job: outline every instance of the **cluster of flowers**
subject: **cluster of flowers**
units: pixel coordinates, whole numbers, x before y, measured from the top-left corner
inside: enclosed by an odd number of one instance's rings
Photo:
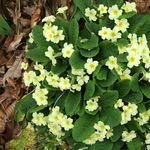
[[[78,69],[72,68],[71,72],[72,72],[73,75],[76,75],[76,82],[78,83],[73,84],[71,83],[71,79],[68,77],[59,77],[58,75],[51,72],[48,72],[45,68],[44,70],[44,66],[40,64],[36,64],[34,67],[34,69],[39,71],[40,73],[40,75],[35,75],[37,74],[33,71],[24,72],[24,81],[26,86],[30,86],[32,84],[38,86],[40,86],[40,82],[44,80],[46,77],[46,82],[47,80],[48,84],[56,88],[60,88],[60,90],[68,90],[75,91],[73,90],[79,91],[81,90],[81,86],[89,81],[89,76],[85,73],[84,69]],[[92,74],[95,70],[98,64],[98,61],[93,61],[92,57],[91,59],[90,57],[85,64],[85,68],[88,74]],[[27,69],[28,64],[24,63],[22,63],[22,67],[23,69]]]
[[[130,120],[131,122],[131,117],[136,115],[138,113],[137,108],[138,110],[138,106],[135,104],[128,103],[128,105],[124,105],[124,101],[123,103],[122,99],[119,99],[115,105],[113,106],[117,109],[118,108],[122,108],[123,111],[121,115],[122,117],[121,125],[122,123],[122,125],[128,123]]]
[[[48,105],[48,90],[45,88],[41,88],[41,82],[46,80],[49,85],[62,91],[66,90],[70,90],[72,92],[77,91],[81,91],[83,85],[87,83],[99,64],[100,63],[92,58],[88,58],[85,63],[83,69],[78,69],[71,67],[71,70],[67,70],[68,75],[62,77],[52,72],[45,69],[43,65],[39,64],[34,65],[35,71],[24,71],[24,81],[26,86],[34,85],[36,87],[34,92],[32,95],[38,105]],[[111,70],[115,69],[121,79],[131,79],[131,69],[135,66],[139,66],[142,62],[147,70],[150,66],[150,59],[146,36],[139,37],[135,34],[129,34],[127,40],[131,42],[125,46],[118,46],[118,54],[127,54],[126,58],[128,62],[127,64],[127,68],[123,69],[118,62],[117,57],[111,56],[108,59],[105,65]],[[98,10],[87,8],[85,10],[85,16],[89,18],[90,21],[96,21],[98,18],[102,18],[107,12],[109,15],[109,19],[115,21],[115,26],[113,29],[105,27],[103,27],[98,33],[102,40],[107,40],[115,42],[122,37],[122,33],[126,32],[129,27],[128,19],[119,19],[123,12],[127,12],[125,13],[136,11],[136,7],[135,3],[126,2],[120,10],[116,4],[109,8],[103,5],[99,5]],[[32,121],[35,125],[40,126],[47,126],[52,134],[53,134],[59,138],[65,135],[65,131],[71,130],[74,126],[73,123],[73,119],[68,117],[60,112],[60,108],[56,106],[50,109],[50,113],[47,117],[42,113],[33,112],[33,117]],[[121,117],[122,117],[121,125],[127,124],[132,118],[134,115],[134,119],[141,125],[148,123],[150,116],[150,109],[143,113],[139,113],[139,117],[135,118],[138,113],[138,108],[136,104],[128,103],[126,106],[120,98],[114,106],[117,109],[121,109],[122,111]],[[50,41],[57,44],[65,39],[65,37],[63,34],[63,30],[59,30],[57,25],[52,25],[56,19],[55,16],[49,16],[41,20],[45,23],[43,29],[43,34],[46,39],[46,41]],[[101,142],[107,139],[113,136],[113,129],[111,129],[109,125],[105,125],[102,121],[98,121],[100,122],[94,124],[95,131],[90,137],[83,141],[83,143],[88,144],[95,144],[97,140]],[[72,55],[75,50],[75,44],[65,42],[62,48],[58,53],[50,45],[45,53],[45,56],[48,57],[54,67],[58,62],[57,57],[61,56],[65,59],[69,59]],[[99,106],[98,103],[100,97],[98,96],[90,99],[86,101],[85,109],[91,112],[97,110]],[[135,137],[136,139],[136,134],[134,130],[130,131],[123,131],[122,136],[122,141],[127,142],[131,142]],[[146,139],[145,142],[150,150],[150,135],[149,133],[145,135]],[[68,7],[63,7],[58,10],[57,14],[64,14]],[[21,63],[21,68],[25,70],[29,68],[28,63]],[[150,82],[150,71],[144,74],[144,78]],[[28,36],[30,37],[29,42],[33,43],[34,41],[32,33]]]
[[[38,126],[42,126],[43,124],[43,126],[47,125],[51,133],[58,137],[59,138],[65,134],[64,131],[67,131],[73,128],[74,124],[73,126],[73,119],[68,117],[62,113],[61,114],[60,109],[58,106],[51,108],[51,112],[48,116],[44,116],[44,114],[40,112],[41,113],[34,112],[32,116],[33,116],[32,122],[36,125]]]
[[[145,63],[145,69],[148,69],[150,66],[150,53],[149,48],[147,44],[147,40],[145,35],[142,35],[142,37],[137,38],[137,35],[135,34],[129,34],[128,39],[129,37],[130,43],[126,46],[122,46],[118,47],[119,53],[120,54],[126,53],[127,54],[126,58],[128,62],[127,65],[128,69],[127,67],[124,71],[123,69],[119,64],[118,66],[117,57],[111,56],[109,57],[107,63],[106,61],[106,65],[110,70],[115,69],[118,74],[119,75],[121,79],[131,79],[131,74],[130,76],[131,70],[129,70],[135,66],[137,66],[136,67],[143,63],[144,65]],[[149,72],[144,72],[143,71],[145,80],[146,80],[150,81],[150,77]]]
[[[113,129],[111,129],[109,125],[105,125],[102,121],[97,121],[99,122],[94,124],[94,129],[96,130],[90,137],[83,141],[83,143],[87,144],[91,144],[89,145],[94,144],[96,143],[96,141],[100,141],[100,142],[104,141],[105,138],[108,139],[112,136],[113,136]]]

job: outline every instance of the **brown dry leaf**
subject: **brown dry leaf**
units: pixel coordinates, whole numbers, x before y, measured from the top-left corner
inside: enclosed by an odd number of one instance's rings
[[[13,115],[14,109],[17,102],[16,100],[8,106],[5,112],[5,113],[7,117],[7,118],[11,118]]]
[[[41,13],[41,8],[38,7],[38,9],[37,7],[31,19],[31,24],[30,25],[31,29],[40,21]]]
[[[0,133],[3,133],[5,129],[6,125],[5,119],[5,115],[3,111],[1,109],[0,112]]]
[[[12,42],[10,44],[7,50],[8,51],[12,51],[16,49],[19,45],[22,39],[27,33],[25,32],[20,33],[19,35],[15,35]]]
[[[5,56],[4,52],[1,50],[0,51],[0,66],[4,65],[8,60],[7,59]]]
[[[137,6],[137,9],[139,14],[143,14],[147,12],[149,10],[150,4],[150,0],[128,0],[131,2],[135,2]]]
[[[23,53],[21,54],[19,54],[21,55],[17,57],[12,67],[9,69],[8,70],[4,76],[3,80],[3,84],[5,85],[5,81],[9,78],[13,79],[21,77],[21,65]]]

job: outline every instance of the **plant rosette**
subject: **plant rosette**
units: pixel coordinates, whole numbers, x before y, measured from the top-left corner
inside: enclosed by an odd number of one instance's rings
[[[66,7],[59,8],[56,16],[50,16],[43,18],[41,27],[37,24],[29,35],[29,39],[27,43],[26,57],[36,62],[34,66],[29,66],[29,64],[23,62],[20,68],[24,69],[24,82],[27,87],[32,87],[33,91],[21,99],[17,104],[15,110],[15,120],[24,125],[28,122],[34,126],[38,139],[39,147],[65,149],[64,145],[68,145],[69,149],[77,150],[78,149],[101,150],[121,150],[119,149],[140,150],[145,149],[150,150],[150,127],[149,123],[150,115],[150,60],[150,52],[149,48],[150,44],[150,13],[143,15],[137,15],[136,4],[127,2],[123,3],[122,0],[115,1],[105,0],[96,3],[90,0],[74,0],[74,12],[69,20],[67,20]]]

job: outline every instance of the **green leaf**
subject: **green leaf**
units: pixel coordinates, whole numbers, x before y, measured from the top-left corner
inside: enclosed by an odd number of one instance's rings
[[[122,5],[123,1],[124,0],[110,0],[112,1],[108,0],[104,0],[100,1],[100,4],[103,4],[110,7],[113,5],[117,4],[118,6]]]
[[[84,114],[84,115],[78,118],[74,124],[74,127],[72,133],[73,139],[78,142],[81,142],[90,136],[91,136],[92,133],[94,133],[94,129],[95,130],[93,126],[95,125],[93,124],[97,122],[99,118],[98,119],[98,115],[94,116],[88,115],[89,114]]]
[[[88,32],[94,32],[96,35],[100,29],[100,25],[97,24],[93,22],[86,22],[85,24],[86,28],[90,31]]]
[[[43,35],[43,30],[42,26],[40,26],[36,25],[33,29],[32,33],[33,33],[34,42],[35,42],[37,46],[44,47],[48,46],[48,43]]]
[[[99,55],[101,59],[106,59],[110,56],[117,56],[118,54],[118,47],[113,43],[109,41],[102,41],[102,43],[101,41],[99,45],[100,47],[100,55]]]
[[[137,104],[143,101],[143,96],[141,92],[140,91],[138,92],[134,92],[130,91],[128,95],[123,98],[124,101]]]
[[[35,101],[32,97],[32,93],[27,95],[23,97],[22,98],[19,102],[18,101],[15,107],[14,113],[14,117],[15,121],[19,122],[22,121],[23,121],[25,115],[28,111],[30,109],[35,107],[36,106],[36,102]]]
[[[150,98],[150,83],[147,82],[142,84],[141,83],[140,88],[141,90],[144,95],[148,98]]]
[[[64,72],[65,72],[65,71],[67,68],[68,67],[66,62],[61,60],[57,60],[57,62],[55,66],[52,65],[51,70],[54,74],[60,74]]]
[[[83,1],[79,0],[73,0],[73,1],[76,7],[77,6],[79,8],[83,15],[84,13],[85,15],[85,9],[88,7],[92,6],[92,1],[90,0]]]
[[[95,48],[90,50],[80,49],[80,52],[82,56],[87,57],[92,57],[96,56],[99,52],[99,47]]]
[[[113,128],[113,136],[111,138],[112,143],[113,142],[117,142],[122,135],[123,130],[124,132],[124,127],[120,125]]]
[[[110,70],[107,75],[107,79],[105,80],[103,80],[99,81],[99,85],[101,85],[103,87],[108,87],[114,84],[117,79],[117,78]]]
[[[118,111],[120,110],[113,108],[115,107],[107,107],[101,111],[101,113],[100,120],[101,120],[106,124],[110,126],[111,128],[115,127],[119,125],[122,119],[121,115],[121,111]]]
[[[128,54],[126,53],[122,54],[119,54],[117,57],[117,61],[118,63],[121,62],[119,63],[124,62],[128,62],[127,58],[126,58]]]
[[[119,97],[118,91],[114,90],[108,90],[108,91],[104,93],[101,97],[101,104],[105,107],[109,106],[113,106],[115,104]]]
[[[89,146],[88,150],[112,150],[113,144],[111,141],[107,140],[106,140],[102,142],[96,142],[96,144],[94,144],[91,146]]]
[[[142,142],[139,137],[135,138],[130,142],[127,142],[127,146],[129,150],[141,150],[142,146],[143,146]]]
[[[71,115],[75,112],[77,107],[79,104],[81,100],[81,92],[73,92],[75,93],[70,92],[69,93],[66,98],[65,101],[65,110],[67,115]]]
[[[80,55],[79,51],[75,50],[71,56],[69,60],[70,65],[75,68],[78,69],[83,69],[84,67],[85,62],[86,64],[86,60]]]
[[[127,46],[129,42],[127,39],[121,38],[123,39],[119,39],[117,42],[113,43],[118,46]]]
[[[11,29],[9,25],[1,15],[0,17],[0,34],[3,35],[7,35],[11,33]]]
[[[88,40],[84,42],[79,41],[81,42],[79,44],[78,42],[78,47],[81,48],[90,50],[94,48],[98,47],[98,40],[99,40],[97,36],[93,33],[91,34],[91,38]]]
[[[29,50],[28,51],[26,54],[26,57],[29,58],[34,61],[41,62],[46,62],[50,61],[48,57],[45,56],[45,52],[47,51],[47,47],[39,47]]]
[[[132,17],[138,13],[135,12],[127,12],[129,13],[125,13],[118,18],[121,19],[125,19],[123,18],[127,19]]]
[[[143,28],[142,34],[143,34],[147,33],[149,29],[150,32],[149,26],[150,24],[149,15],[150,17],[150,10],[149,12],[143,15],[140,15],[138,14],[133,17],[129,19],[130,26],[129,31],[131,33],[139,33],[137,34],[141,35],[141,33],[140,33],[142,28],[146,25],[147,25],[148,30],[146,28],[144,30]],[[146,29],[146,31],[146,32],[143,31]]]
[[[78,23],[76,19],[72,19],[70,23],[69,30],[69,42],[73,44],[77,44],[76,43],[78,39],[79,31],[79,27]]]
[[[122,80],[116,83],[114,89],[118,91],[119,93],[119,97],[122,98],[128,94],[130,90],[130,84],[131,84],[130,80],[126,79],[124,80]]]
[[[122,141],[118,141],[118,142],[113,143],[113,147],[112,150],[121,150],[122,147],[124,143]]]
[[[139,87],[139,82],[138,84],[139,80],[138,77],[139,79],[139,73],[135,73],[132,77],[131,82],[131,87],[132,91],[137,92],[140,90]]]
[[[90,80],[86,85],[84,96],[84,100],[90,100],[88,99],[92,98],[93,95],[95,91],[95,83],[94,82]]]
[[[107,67],[104,66],[102,67],[101,68],[97,75],[96,76],[97,79],[100,80],[106,80],[107,79],[108,71],[109,71]]]

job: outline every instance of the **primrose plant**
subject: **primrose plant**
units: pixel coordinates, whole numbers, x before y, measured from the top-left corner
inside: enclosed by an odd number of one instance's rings
[[[62,149],[70,149],[75,150],[79,149],[100,150],[150,150],[150,81],[150,27],[150,13],[143,15],[137,15],[136,4],[127,2],[123,3],[122,0],[103,0],[99,2],[90,0],[74,0],[74,12],[69,20],[66,14],[68,7],[59,8],[55,16],[48,16],[43,19],[41,25],[35,26],[29,35],[29,39],[27,43],[26,57],[35,62],[33,66],[23,62],[21,66],[24,71],[23,76],[25,85],[33,90],[27,95],[22,98],[17,104],[15,110],[15,120],[23,124],[30,123],[34,128],[37,135],[39,149],[43,147],[47,148]]]

